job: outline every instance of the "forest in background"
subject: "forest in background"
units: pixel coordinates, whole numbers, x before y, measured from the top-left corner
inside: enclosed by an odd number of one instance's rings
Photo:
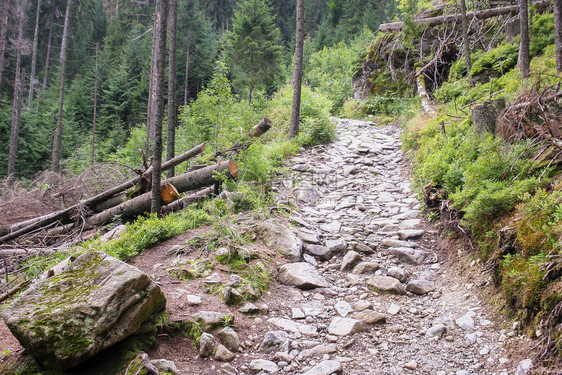
[[[62,121],[64,130],[62,141],[62,171],[72,175],[83,171],[93,162],[118,161],[136,167],[141,162],[137,147],[141,144],[146,125],[155,1],[52,0],[5,0],[1,10],[0,60],[1,64],[0,88],[0,176],[7,175],[10,129],[13,116],[18,111],[19,129],[14,175],[28,180],[35,174],[50,168],[54,132],[57,124],[61,94],[62,41],[65,30],[65,17],[68,11],[68,48],[64,69]],[[176,99],[180,107],[177,149],[184,150],[202,141],[219,140],[214,128],[225,134],[232,134],[232,130],[250,126],[292,75],[292,62],[295,39],[295,1],[245,1],[219,0],[211,2],[187,0],[178,2],[177,44]],[[395,2],[356,0],[314,0],[307,3],[305,9],[305,65],[304,79],[312,89],[319,89],[328,96],[330,108],[339,109],[344,98],[352,97],[351,75],[353,67],[359,67],[365,54],[364,47],[381,22],[392,18],[396,9]],[[261,22],[271,38],[273,58],[268,64],[267,74],[262,77],[255,71],[241,71],[236,62],[243,59],[229,43],[229,35],[236,27],[235,11],[241,3],[250,3],[250,8],[261,13],[250,22]],[[227,107],[243,101],[255,85],[251,107],[246,108],[246,118],[236,113],[234,120]],[[21,102],[13,99],[18,90],[18,80],[21,85]],[[223,109],[210,112],[209,108],[222,103]],[[257,77],[258,82],[248,82],[247,76]],[[96,119],[94,132],[94,101]]]

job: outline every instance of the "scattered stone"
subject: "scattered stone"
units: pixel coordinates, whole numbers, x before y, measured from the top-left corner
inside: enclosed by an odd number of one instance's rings
[[[390,267],[387,272],[388,276],[393,277],[397,279],[401,282],[405,282],[407,279],[407,273],[403,268],[399,267]]]
[[[430,328],[426,331],[425,336],[428,338],[437,337],[441,337],[447,330],[446,326],[442,324],[436,324],[436,325]]]
[[[374,250],[370,247],[364,244],[360,243],[356,243],[353,245],[353,249],[357,252],[365,254],[373,254],[374,252]]]
[[[392,277],[386,276],[374,276],[368,281],[368,285],[375,290],[380,292],[384,292],[402,295],[406,293],[406,290],[403,285],[400,281]]]
[[[332,257],[332,253],[326,246],[311,244],[306,244],[304,248],[309,253],[325,261],[330,260]]]
[[[326,232],[330,232],[335,233],[339,232],[341,228],[341,223],[338,221],[334,221],[328,224],[324,224],[320,226],[320,229]]]
[[[348,302],[341,300],[335,303],[334,307],[335,309],[338,314],[343,317],[347,316],[349,313],[353,312],[353,308],[352,307]]]
[[[280,318],[269,318],[268,322],[277,326],[287,331],[295,333],[300,333],[306,335],[313,336],[317,335],[317,327],[300,323],[295,322],[291,320]]]
[[[333,253],[339,253],[343,252],[346,248],[347,246],[346,242],[342,239],[337,239],[335,240],[326,240],[325,243],[326,247]]]
[[[271,218],[261,223],[258,227],[258,231],[262,236],[264,243],[274,251],[281,252],[288,259],[293,262],[299,262],[302,258],[302,249],[303,245],[301,240],[288,229],[284,222],[276,218]]]
[[[263,340],[259,348],[260,351],[267,352],[289,352],[289,344],[290,342],[287,333],[283,331],[268,331],[265,335]]]
[[[245,314],[256,314],[260,312],[260,308],[259,308],[254,304],[250,302],[248,302],[238,309],[239,312]]]
[[[101,236],[100,236],[99,240],[102,242],[108,242],[111,240],[121,237],[127,228],[127,226],[123,224],[122,224],[115,227],[106,233]]]
[[[171,372],[175,374],[179,374],[177,367],[173,361],[165,359],[154,359],[156,360],[152,360],[149,362],[161,372]]]
[[[306,372],[301,375],[323,375],[342,374],[342,366],[339,361],[331,360],[327,360],[321,362]]]
[[[221,340],[222,344],[229,350],[233,352],[237,352],[240,346],[240,342],[239,338],[237,334],[233,329],[229,327],[225,327],[216,333],[217,337]]]
[[[306,349],[301,352],[299,356],[300,359],[314,357],[321,357],[325,355],[326,354],[336,353],[338,349],[336,345],[334,344],[321,344],[308,349]]]
[[[474,314],[473,312],[469,311],[455,321],[457,325],[461,328],[465,330],[470,330],[475,328],[475,323],[472,317]]]
[[[187,295],[187,304],[190,306],[196,306],[201,304],[202,303],[202,299],[200,296],[194,295]]]
[[[389,307],[387,311],[388,313],[392,315],[396,315],[400,312],[401,308],[399,305],[392,303]]]
[[[254,371],[264,371],[272,374],[276,373],[280,370],[276,363],[268,360],[262,359],[255,359],[250,362],[249,368]]]
[[[530,373],[533,368],[533,364],[531,359],[524,359],[518,363],[516,370],[514,375],[526,375]]]
[[[360,332],[364,330],[364,327],[361,321],[354,319],[349,318],[335,317],[331,322],[328,328],[328,333],[332,335],[341,336],[345,336]]]
[[[318,244],[321,242],[320,241],[317,234],[311,231],[306,231],[302,229],[298,231],[298,235],[301,239],[304,242],[310,244]]]
[[[404,368],[411,370],[416,370],[418,366],[416,361],[410,361],[404,364]]]
[[[435,286],[433,282],[426,280],[419,279],[417,280],[412,280],[407,284],[406,289],[408,291],[415,294],[419,295],[423,295],[435,290]]]
[[[418,247],[417,243],[413,242],[399,240],[387,238],[388,239],[384,239],[381,243],[381,246],[389,247],[394,248],[403,248],[401,247],[409,248],[413,248]]]
[[[341,271],[345,271],[353,268],[356,264],[360,262],[362,258],[361,257],[358,253],[352,250],[346,253],[342,260],[341,268],[340,269]]]
[[[235,354],[230,351],[223,345],[219,345],[216,350],[214,357],[215,360],[222,362],[229,362],[233,360],[235,356]]]
[[[320,287],[328,287],[329,285],[325,279],[318,273],[317,269],[308,263],[304,262],[300,262],[298,263],[291,263],[281,266],[279,272],[279,277],[282,284],[294,286],[301,289],[310,289]]]
[[[398,235],[401,240],[405,240],[418,238],[424,235],[424,230],[417,230],[413,229],[411,230],[404,230],[398,231]]]
[[[201,311],[193,315],[193,319],[198,322],[203,324],[203,331],[208,332],[212,330],[221,326],[225,319],[229,316],[234,319],[233,315],[229,313],[225,313],[210,311]]]
[[[91,251],[81,255],[67,266],[65,271],[55,276],[33,283],[8,306],[2,312],[5,323],[24,348],[40,363],[45,367],[63,370],[69,369],[136,332],[144,321],[155,312],[161,310],[165,305],[165,298],[159,287],[145,274],[138,269],[104,253],[96,251]]]
[[[298,320],[299,319],[305,319],[306,317],[305,313],[299,308],[292,307],[294,308],[291,309],[292,313],[292,319]]]
[[[159,370],[151,363],[147,354],[143,352],[141,352],[130,362],[124,374],[125,375],[135,375],[140,373],[150,375],[159,375]]]
[[[418,265],[422,264],[425,260],[427,255],[425,252],[411,248],[389,248],[388,251],[393,256],[406,263],[414,265]]]
[[[215,340],[213,335],[204,332],[201,336],[199,342],[199,355],[204,358],[212,356],[213,354],[215,344]]]
[[[374,262],[361,262],[354,267],[352,273],[355,274],[371,274],[378,270],[380,266],[379,265],[378,263]]]
[[[372,305],[369,301],[363,300],[361,300],[353,304],[353,306],[355,311],[359,311],[358,312],[373,308],[372,307]]]
[[[357,319],[361,320],[363,323],[373,325],[386,324],[386,316],[383,314],[369,310],[364,310],[354,315],[354,318]]]

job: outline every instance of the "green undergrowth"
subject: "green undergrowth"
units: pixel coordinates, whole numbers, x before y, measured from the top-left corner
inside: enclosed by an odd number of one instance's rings
[[[342,117],[347,118],[371,120],[383,125],[393,121],[405,121],[414,116],[419,109],[419,102],[417,98],[404,97],[389,95],[372,95],[364,100],[358,100],[352,99],[345,102],[341,111]]]
[[[517,63],[518,44],[503,43],[488,51],[476,51],[472,54],[473,66],[469,75],[475,86],[470,85],[463,58],[452,64],[448,80],[433,93],[439,105],[436,119],[420,113],[406,122],[402,137],[404,149],[413,156],[413,173],[415,184],[421,196],[425,187],[432,187],[460,221],[448,229],[453,231],[459,223],[470,236],[477,249],[475,255],[493,267],[493,279],[503,292],[510,316],[521,323],[530,336],[551,337],[549,349],[556,355],[562,355],[562,336],[559,329],[560,317],[552,312],[562,301],[562,261],[562,198],[561,165],[540,157],[544,144],[530,140],[508,142],[498,136],[477,130],[471,123],[470,107],[485,100],[501,98],[508,104],[531,87],[543,87],[554,86],[562,81],[554,69],[554,46],[552,42],[552,14],[536,15],[533,20],[532,50],[531,75],[523,86]],[[441,212],[435,209],[428,211],[433,219]]]

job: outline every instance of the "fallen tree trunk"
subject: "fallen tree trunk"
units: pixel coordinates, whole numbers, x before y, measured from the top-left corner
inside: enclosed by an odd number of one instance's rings
[[[179,199],[162,207],[162,213],[167,214],[171,212],[179,211],[185,208],[192,203],[196,202],[196,201],[204,199],[208,197],[214,193],[214,186],[211,186],[194,193],[187,196]]]
[[[161,185],[172,184],[180,193],[186,191],[193,190],[216,183],[216,173],[225,173],[227,177],[236,178],[238,174],[238,166],[234,160],[229,160],[178,176],[163,181]],[[100,226],[110,222],[114,217],[118,215],[123,219],[128,219],[142,214],[150,209],[151,193],[146,193],[122,203],[119,205],[94,215],[87,219],[87,224],[93,226]]]
[[[228,154],[236,154],[243,150],[249,149],[247,148],[254,142],[251,140],[243,144],[241,141],[237,142],[229,148],[225,150],[221,151],[217,151],[214,156],[215,159],[219,157],[224,156]],[[251,138],[257,138],[265,133],[271,128],[272,124],[268,118],[263,118],[257,125],[253,127],[252,131],[247,135]]]
[[[142,175],[137,177],[95,196],[82,201],[68,208],[9,226],[3,233],[8,233],[0,237],[0,243],[8,241],[54,222],[68,217],[75,210],[79,210],[86,207],[90,207],[136,185],[145,176],[153,172],[151,166]],[[204,151],[205,144],[203,143],[162,164],[162,171],[169,169],[193,157],[198,155]]]
[[[467,13],[466,15],[468,22],[474,18],[479,19],[485,19],[502,15],[515,14],[519,12],[519,5],[514,5],[512,6],[508,6]],[[452,14],[443,16],[425,18],[413,20],[415,24],[431,27],[447,23],[452,23],[461,20],[462,14]],[[392,23],[386,23],[379,26],[379,32],[398,31],[404,28],[404,22],[394,22]],[[552,4],[552,0],[545,0],[532,3],[530,4],[539,10]]]
[[[417,89],[418,95],[420,99],[423,110],[430,115],[435,118],[436,117],[436,113],[434,109],[429,95],[426,90],[423,75],[419,74],[421,75],[417,75],[416,81],[417,85]]]

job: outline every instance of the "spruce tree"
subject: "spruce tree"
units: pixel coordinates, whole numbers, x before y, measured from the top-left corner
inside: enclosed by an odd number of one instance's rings
[[[227,61],[236,80],[248,88],[248,102],[252,102],[252,92],[256,88],[272,85],[280,75],[281,59],[281,47],[279,43],[280,30],[274,25],[270,3],[266,0],[243,0],[239,4],[234,14],[232,29],[227,35],[227,44],[225,48],[225,54]]]

